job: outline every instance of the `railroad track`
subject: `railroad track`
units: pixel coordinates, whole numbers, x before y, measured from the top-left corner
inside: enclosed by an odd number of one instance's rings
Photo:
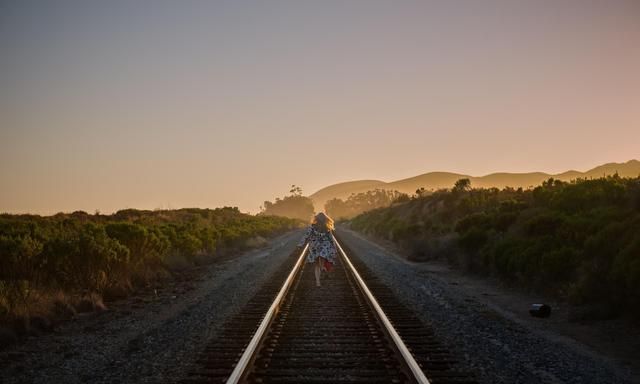
[[[227,322],[218,337],[210,343],[199,360],[199,366],[184,380],[183,384],[252,382],[259,383],[419,383],[450,384],[475,383],[471,375],[457,370],[455,358],[436,339],[431,329],[420,321],[411,311],[398,302],[390,290],[378,281],[365,266],[356,259],[349,259],[350,252],[338,242],[340,250],[340,256],[333,271],[322,282],[322,287],[316,287],[312,267],[305,262],[307,248],[289,255],[289,270],[283,268],[245,307],[242,311]]]

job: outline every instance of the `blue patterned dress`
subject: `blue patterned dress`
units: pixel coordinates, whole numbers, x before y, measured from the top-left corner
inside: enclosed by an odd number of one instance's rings
[[[327,232],[319,230],[312,225],[307,230],[305,235],[298,245],[303,246],[308,240],[309,244],[309,251],[307,255],[307,263],[314,263],[318,257],[321,257],[330,263],[335,264],[335,260],[337,256],[337,248],[333,240],[332,234],[329,230]]]

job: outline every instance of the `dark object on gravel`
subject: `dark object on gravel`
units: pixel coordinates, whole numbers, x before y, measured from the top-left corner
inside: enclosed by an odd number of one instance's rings
[[[546,318],[550,316],[551,311],[551,307],[545,304],[532,304],[529,310],[530,315],[534,317]]]

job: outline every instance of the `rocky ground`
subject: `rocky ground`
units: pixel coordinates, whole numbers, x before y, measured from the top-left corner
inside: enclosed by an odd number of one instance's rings
[[[224,320],[238,311],[283,262],[292,251],[302,235],[299,230],[271,240],[266,247],[215,263],[193,273],[194,280],[172,282],[161,289],[144,291],[131,298],[110,304],[108,311],[81,315],[59,326],[53,333],[32,337],[19,345],[0,351],[0,383],[146,383],[177,382],[190,369],[199,352],[215,334]]]
[[[636,349],[637,353],[625,354],[631,361],[613,358],[601,349],[595,349],[584,342],[584,337],[574,338],[575,333],[568,332],[566,317],[561,311],[554,311],[549,319],[530,318],[527,312],[529,305],[535,298],[520,295],[498,287],[488,282],[466,277],[441,265],[408,262],[396,252],[389,251],[389,245],[381,246],[349,230],[343,229],[339,231],[341,238],[357,257],[364,261],[398,296],[408,306],[414,309],[423,320],[431,324],[444,343],[454,350],[468,370],[475,373],[482,383],[640,383],[634,365],[640,355],[638,333],[628,334],[626,348]]]

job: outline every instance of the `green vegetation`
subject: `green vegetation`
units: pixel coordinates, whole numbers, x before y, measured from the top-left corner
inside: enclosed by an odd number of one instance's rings
[[[586,304],[599,307],[598,316],[613,316],[624,313],[640,316],[640,233],[640,178],[623,178],[615,175],[605,178],[567,182],[551,179],[532,189],[472,189],[468,180],[459,180],[451,190],[439,190],[425,197],[419,193],[406,203],[369,212],[352,219],[351,228],[393,241],[406,250],[412,259],[444,258],[472,272],[494,275],[512,284],[568,299],[572,304]]]
[[[125,296],[135,287],[147,285],[157,279],[169,277],[180,267],[185,267],[214,258],[222,253],[241,250],[255,244],[255,239],[282,233],[299,225],[295,220],[271,216],[253,216],[239,212],[237,208],[189,209],[155,211],[124,210],[111,215],[92,215],[82,212],[44,217],[32,215],[0,215],[0,323],[8,324],[18,318],[31,315],[35,312],[46,315],[48,310],[42,307],[44,302],[62,308],[66,303],[50,303],[56,297],[79,294],[95,298],[102,294],[106,299]]]
[[[290,195],[286,196],[283,198],[276,198],[275,202],[265,201],[263,205],[261,215],[269,215],[278,216],[301,220],[305,222],[309,222],[314,214],[314,208],[313,201],[309,198],[302,195],[302,189],[296,185],[292,185],[290,191]]]
[[[353,194],[345,201],[338,198],[331,199],[325,203],[325,211],[328,215],[337,220],[344,219],[350,219],[362,213],[375,209],[389,206],[396,201],[408,201],[409,196],[400,192],[377,189],[370,191],[361,193]]]
[[[516,188],[532,188],[551,178],[568,182],[579,178],[586,179],[600,178],[606,175],[618,174],[622,177],[637,177],[640,173],[640,160],[630,160],[623,163],[607,163],[584,172],[580,172],[572,170],[557,174],[549,174],[541,172],[517,173],[508,173],[500,172],[478,177],[450,172],[431,172],[404,179],[388,182],[376,180],[357,180],[330,185],[321,189],[309,196],[318,206],[322,206],[332,199],[337,198],[345,200],[351,195],[377,189],[392,190],[410,194],[422,188],[423,193],[445,188],[449,188],[458,180],[468,178],[475,187],[488,188],[496,187],[501,188],[509,186]]]

